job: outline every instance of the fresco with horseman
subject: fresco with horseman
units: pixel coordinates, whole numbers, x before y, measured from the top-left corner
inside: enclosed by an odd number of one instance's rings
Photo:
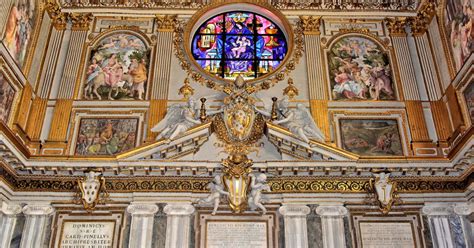
[[[373,41],[367,38],[359,36],[345,36],[334,43],[328,52],[329,75],[331,87],[331,92],[333,100],[396,100],[396,96],[394,82],[388,54],[382,47]]]
[[[82,118],[80,121],[78,135],[76,140],[75,155],[91,156],[104,155],[112,155],[129,150],[135,147],[137,142],[138,118]]]
[[[148,81],[149,61],[149,57],[150,51],[144,42],[136,36],[125,33],[116,33],[102,39],[94,49],[92,49],[86,72],[84,90],[84,97],[87,99],[112,100],[144,100]]]

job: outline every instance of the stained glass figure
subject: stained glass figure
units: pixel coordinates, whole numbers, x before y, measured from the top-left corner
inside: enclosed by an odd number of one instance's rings
[[[235,79],[238,75],[242,75],[246,79],[252,79],[263,76],[275,70],[285,58],[288,49],[286,39],[282,31],[275,23],[264,17],[254,13],[242,11],[238,12],[229,12],[217,15],[202,24],[194,36],[191,45],[193,57],[202,68],[212,74],[227,79]]]

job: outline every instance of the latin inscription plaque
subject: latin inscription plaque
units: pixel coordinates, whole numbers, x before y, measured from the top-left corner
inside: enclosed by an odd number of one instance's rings
[[[206,248],[219,248],[223,247],[228,248],[268,248],[267,222],[262,222],[220,221],[208,221],[206,224]]]
[[[393,222],[393,223],[360,222],[360,229],[362,244],[362,248],[411,248],[415,247],[415,241],[413,236],[413,232],[411,223],[399,223]]]
[[[61,237],[60,243],[59,247],[64,248],[112,248],[115,222],[75,222],[64,222]]]

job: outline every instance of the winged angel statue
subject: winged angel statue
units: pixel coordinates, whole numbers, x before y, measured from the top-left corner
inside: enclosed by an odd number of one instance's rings
[[[189,98],[186,105],[178,104],[171,105],[168,110],[166,115],[162,121],[161,121],[150,130],[153,132],[161,132],[156,138],[157,141],[163,138],[170,140],[172,140],[192,127],[201,124],[199,120],[199,110],[195,101],[193,98]]]
[[[291,132],[296,135],[300,138],[307,143],[310,143],[310,138],[314,139],[318,141],[324,141],[324,136],[322,132],[315,123],[310,113],[304,105],[300,103],[296,105],[296,108],[289,108],[289,100],[286,96],[283,99],[277,102],[277,120],[273,121],[274,125],[275,124],[281,125],[287,128]],[[258,112],[268,117],[271,117],[271,111],[262,110],[255,108]]]

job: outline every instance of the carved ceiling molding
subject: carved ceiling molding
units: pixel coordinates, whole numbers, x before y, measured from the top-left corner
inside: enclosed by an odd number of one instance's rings
[[[105,177],[105,187],[108,193],[131,192],[184,192],[201,193],[208,192],[207,184],[212,180],[212,177],[206,176],[198,176],[194,177],[186,176],[181,177],[159,176],[142,177],[144,176],[131,177],[113,176],[115,177]],[[370,178],[349,179],[342,177],[331,178],[327,177],[270,176],[268,180],[272,193],[365,193],[370,192]],[[0,168],[0,179],[10,186],[13,191],[40,191],[63,192],[78,192],[78,187],[77,181],[81,177],[71,176],[24,176],[18,175],[11,171],[2,164]],[[399,193],[447,193],[464,192],[474,180],[474,173],[471,173],[468,177],[461,181],[443,181],[438,179],[432,180],[411,178],[413,179],[392,179],[396,183],[396,191]]]
[[[403,13],[416,11],[422,1],[408,1],[398,0],[387,2],[377,1],[377,2],[366,0],[354,2],[352,1],[340,1],[336,0],[322,1],[304,1],[282,0],[273,0],[269,1],[261,0],[253,0],[248,2],[263,3],[269,3],[279,9],[286,10],[311,10],[344,12],[349,11],[386,11]],[[67,0],[60,0],[61,7],[71,9],[95,9],[104,8],[121,9],[125,8],[137,10],[156,9],[200,9],[209,5],[217,3],[223,3],[228,2],[221,0],[205,0],[201,1],[195,0],[170,0],[166,1],[158,0],[113,1],[105,0],[83,0],[79,1]]]

